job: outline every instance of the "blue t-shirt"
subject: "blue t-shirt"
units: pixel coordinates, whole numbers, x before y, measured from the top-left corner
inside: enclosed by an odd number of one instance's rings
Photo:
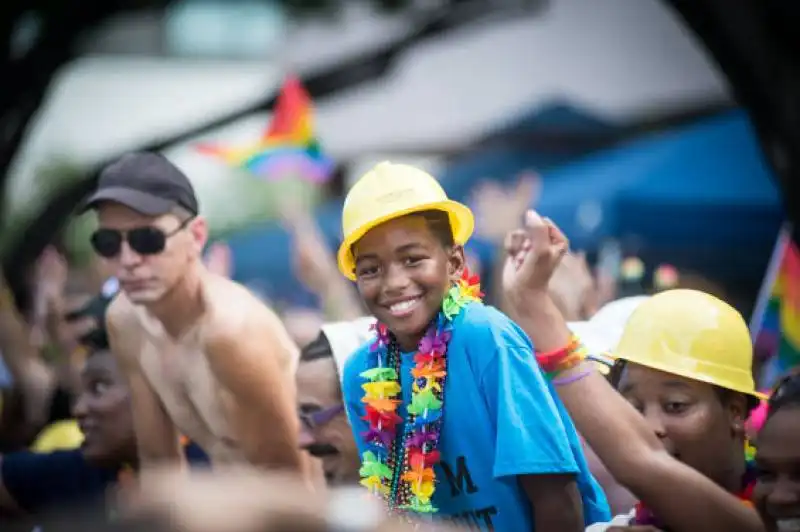
[[[441,515],[474,529],[512,531],[533,530],[533,508],[516,478],[522,475],[553,474],[574,474],[582,497],[585,525],[610,520],[610,510],[604,494],[590,472],[576,431],[565,409],[536,364],[530,339],[512,320],[494,308],[473,302],[455,318],[452,336],[448,348],[442,431],[439,447],[441,461],[435,468],[437,484],[433,502]],[[365,415],[361,372],[372,367],[369,343],[356,351],[345,366],[343,389],[348,415],[361,453],[368,450],[361,435],[369,427],[361,417]],[[402,354],[403,405],[397,411],[405,419],[405,407],[410,401],[412,353]]]

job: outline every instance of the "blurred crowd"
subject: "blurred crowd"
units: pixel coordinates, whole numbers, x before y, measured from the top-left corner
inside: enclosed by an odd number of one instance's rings
[[[345,374],[348,357],[375,337],[374,320],[354,284],[342,274],[335,250],[330,249],[310,213],[298,205],[285,205],[281,219],[292,236],[292,264],[297,277],[319,302],[319,308],[281,308],[279,325],[290,337],[297,350],[288,349],[294,383],[274,381],[289,390],[298,436],[290,440],[300,448],[307,473],[302,479],[284,472],[267,474],[239,459],[217,466],[215,456],[223,453],[204,441],[182,438],[180,451],[193,473],[167,466],[140,476],[142,420],[132,411],[140,407],[131,388],[138,385],[117,352],[123,333],[109,339],[109,308],[132,284],[119,283],[119,265],[98,255],[89,266],[76,267],[57,241],[43,251],[30,275],[31,302],[20,306],[0,278],[0,340],[2,392],[0,433],[0,521],[2,530],[179,530],[192,532],[278,530],[409,530],[421,526],[386,515],[380,502],[359,485],[362,456],[347,405]],[[547,336],[564,324],[583,340],[606,381],[622,394],[589,379],[556,389],[578,431],[590,471],[607,501],[606,518],[586,523],[587,531],[607,520],[604,530],[675,530],[688,520],[706,523],[693,508],[682,507],[665,487],[681,481],[718,516],[726,508],[725,491],[735,493],[748,448],[744,422],[757,403],[747,389],[696,376],[687,369],[673,370],[664,358],[647,374],[645,362],[630,359],[626,368],[614,352],[623,337],[629,317],[644,303],[683,288],[714,297],[713,308],[721,308],[726,295],[711,281],[663,266],[646,282],[641,261],[631,256],[613,273],[591,264],[580,250],[561,250],[549,265],[542,262],[552,246],[562,245],[550,221],[530,218],[541,185],[534,174],[523,174],[510,187],[488,180],[476,190],[470,204],[474,214],[475,236],[497,248],[498,264],[486,265],[467,248],[466,264],[482,281],[485,303],[514,318],[536,347],[559,343]],[[797,498],[796,476],[786,481],[780,472],[785,461],[796,460],[797,451],[781,447],[791,427],[781,429],[779,440],[764,443],[777,457],[760,481]],[[555,310],[538,319],[517,297],[536,283],[524,271],[525,254],[538,245],[536,271]],[[234,257],[224,242],[213,242],[203,251],[204,270],[215,278],[232,278],[235,271]],[[611,516],[643,510],[643,500],[654,513],[669,512],[678,516],[655,522],[610,521]],[[709,329],[732,357],[743,350],[736,332],[718,331]],[[732,530],[730,523],[739,522],[741,530],[759,530],[761,521],[735,513],[713,530]],[[699,315],[706,300],[697,299],[695,308],[683,307],[687,325],[671,317],[688,331],[704,319]],[[800,514],[786,516],[784,522],[772,515],[769,530],[800,530]],[[434,525],[493,530],[491,522],[472,519]],[[657,340],[660,323],[648,323],[650,337]],[[529,231],[522,245],[511,239],[519,230]],[[679,469],[655,450],[667,448],[666,458],[689,466]],[[230,421],[235,433],[251,417]],[[670,348],[692,349],[690,337],[684,343],[677,341]],[[753,364],[751,359],[727,360],[748,368]],[[708,406],[719,389],[719,406]],[[709,487],[697,476],[714,481]]]

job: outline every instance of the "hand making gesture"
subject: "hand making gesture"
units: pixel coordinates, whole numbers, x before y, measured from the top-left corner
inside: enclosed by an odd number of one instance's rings
[[[513,306],[516,298],[534,292],[539,293],[547,291],[551,277],[569,248],[568,240],[552,221],[539,215],[530,209],[525,216],[524,227],[511,232],[506,236],[505,245],[506,258],[502,275],[502,284],[504,292],[509,296],[509,301]]]

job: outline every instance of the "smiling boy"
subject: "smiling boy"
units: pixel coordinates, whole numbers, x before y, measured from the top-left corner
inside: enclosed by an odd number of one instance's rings
[[[338,252],[339,269],[355,283],[366,305],[378,321],[375,339],[355,352],[344,368],[343,390],[346,407],[362,458],[362,484],[384,497],[390,510],[417,520],[433,513],[480,530],[582,531],[586,525],[609,517],[606,499],[588,470],[575,430],[563,407],[537,367],[530,340],[506,315],[480,303],[477,281],[466,273],[463,247],[473,231],[473,215],[465,205],[449,200],[435,178],[414,167],[384,162],[376,166],[353,186],[345,201],[343,213],[344,240]]]

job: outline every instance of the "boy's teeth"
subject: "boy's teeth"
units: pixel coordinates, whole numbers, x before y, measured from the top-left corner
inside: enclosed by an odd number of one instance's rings
[[[407,310],[416,303],[417,299],[413,299],[391,305],[390,310],[396,312],[401,312]]]

